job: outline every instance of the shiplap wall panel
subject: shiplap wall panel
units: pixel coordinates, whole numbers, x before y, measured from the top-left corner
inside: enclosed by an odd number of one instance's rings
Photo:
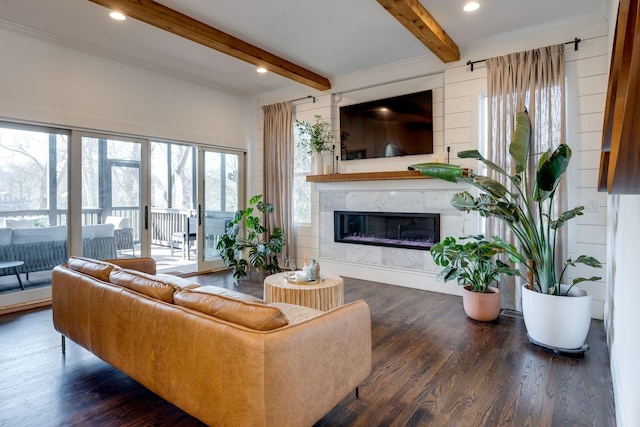
[[[576,52],[571,45],[567,45],[566,56],[567,80],[567,108],[568,126],[567,141],[575,154],[568,175],[569,207],[584,204],[587,208],[584,215],[568,224],[569,255],[574,256],[582,254],[591,255],[604,262],[606,257],[607,198],[596,191],[599,158],[596,154],[600,149],[608,68],[606,24],[579,28],[577,36],[584,38]],[[439,154],[442,161],[446,160],[446,147],[450,147],[450,161],[477,169],[477,161],[466,164],[455,156],[458,151],[479,148],[479,102],[481,94],[486,91],[486,67],[482,64],[477,64],[472,73],[469,66],[458,63],[443,70],[442,87],[435,83],[433,88],[434,114],[434,156],[416,156],[416,162],[436,160]],[[312,224],[299,228],[297,237],[298,247],[298,259],[304,251],[310,256],[317,252],[318,232],[318,201],[314,198]],[[408,159],[373,159],[352,163],[346,161],[341,172],[362,172],[376,170],[397,170],[405,167]],[[379,88],[371,87],[362,92],[371,100],[407,93],[414,82],[409,80],[404,82],[388,84],[382,81]],[[314,110],[327,117],[332,111],[334,127],[338,127],[337,119],[338,105],[331,106],[330,100],[323,100],[313,107],[305,103],[295,108],[308,119]],[[592,316],[602,319],[604,303],[604,278],[601,282],[588,285],[594,297]],[[497,42],[494,48],[486,47],[485,52],[504,50],[499,55],[526,49],[517,47],[518,37],[509,42],[506,38]],[[573,269],[567,274],[570,278],[577,277],[583,273],[581,269]],[[424,84],[416,79],[414,91],[423,90]],[[591,270],[588,275],[604,275],[604,270]],[[425,79],[431,82],[437,82],[439,77],[434,75]],[[566,39],[566,34],[558,36],[556,43]],[[566,33],[566,28],[558,27],[558,34]],[[347,96],[353,98],[363,95],[358,92]],[[367,83],[374,79],[369,71]],[[528,44],[542,46],[544,42]],[[490,57],[486,55],[478,53],[478,57]],[[465,217],[465,222],[476,224]],[[477,230],[465,229],[470,234]],[[552,38],[545,34],[544,39]]]

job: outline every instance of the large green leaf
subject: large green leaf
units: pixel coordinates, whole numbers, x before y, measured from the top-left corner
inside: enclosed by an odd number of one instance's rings
[[[571,210],[562,213],[558,219],[554,221],[550,221],[549,224],[550,228],[555,230],[561,228],[564,223],[573,218],[577,216],[583,215],[584,206],[579,206]]]
[[[543,156],[539,165],[534,186],[533,197],[535,201],[541,202],[549,198],[555,191],[560,181],[568,166],[571,155],[571,150],[566,144],[562,144],[549,156]]]
[[[465,192],[458,193],[453,196],[450,203],[453,207],[459,210],[468,212],[476,209],[476,200],[469,192],[465,191]]]
[[[466,180],[468,182],[497,199],[504,199],[509,192],[507,188],[503,184],[496,180],[485,176],[479,175],[474,175],[473,177]]]
[[[462,151],[457,153],[458,157],[462,159],[475,159],[485,164],[489,168],[498,172],[504,176],[509,178],[509,174],[505,170],[489,160],[483,157],[478,150],[468,150]]]
[[[575,263],[579,263],[595,268],[601,268],[602,266],[601,262],[596,259],[593,257],[584,255],[580,255],[574,262]]]
[[[408,170],[416,170],[423,175],[440,179],[451,182],[458,182],[463,176],[466,171],[457,165],[438,163],[422,163],[408,166]]]
[[[529,117],[526,111],[522,112],[518,112],[516,116],[516,126],[512,136],[509,148],[509,152],[516,164],[516,174],[520,174],[526,169],[529,149],[531,130],[531,125]]]

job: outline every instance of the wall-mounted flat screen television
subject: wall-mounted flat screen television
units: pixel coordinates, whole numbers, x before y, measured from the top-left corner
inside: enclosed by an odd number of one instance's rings
[[[340,124],[341,160],[348,160],[425,154],[433,154],[433,129],[432,90],[340,107]]]

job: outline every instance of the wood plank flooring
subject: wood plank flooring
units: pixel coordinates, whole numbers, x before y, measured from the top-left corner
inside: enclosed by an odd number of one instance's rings
[[[459,297],[345,278],[345,300],[365,299],[372,310],[373,372],[360,388],[360,400],[352,393],[318,422],[318,426],[616,426],[608,353],[602,321],[593,321],[588,338],[591,348],[583,358],[562,357],[545,352],[528,343],[523,319],[505,316],[490,324],[472,321],[464,315]],[[60,337],[52,327],[50,308],[0,316],[0,426],[201,426],[200,422],[147,390],[136,382],[68,340],[66,356],[60,353]],[[190,278],[201,283],[225,287],[262,297],[262,278],[256,275],[236,285],[228,273],[214,273]]]

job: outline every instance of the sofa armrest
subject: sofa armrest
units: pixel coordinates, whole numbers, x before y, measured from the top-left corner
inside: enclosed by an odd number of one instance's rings
[[[141,257],[139,258],[127,258],[108,260],[107,262],[114,264],[122,268],[133,270],[153,275],[157,274],[156,273],[156,263],[154,259],[145,257]]]

